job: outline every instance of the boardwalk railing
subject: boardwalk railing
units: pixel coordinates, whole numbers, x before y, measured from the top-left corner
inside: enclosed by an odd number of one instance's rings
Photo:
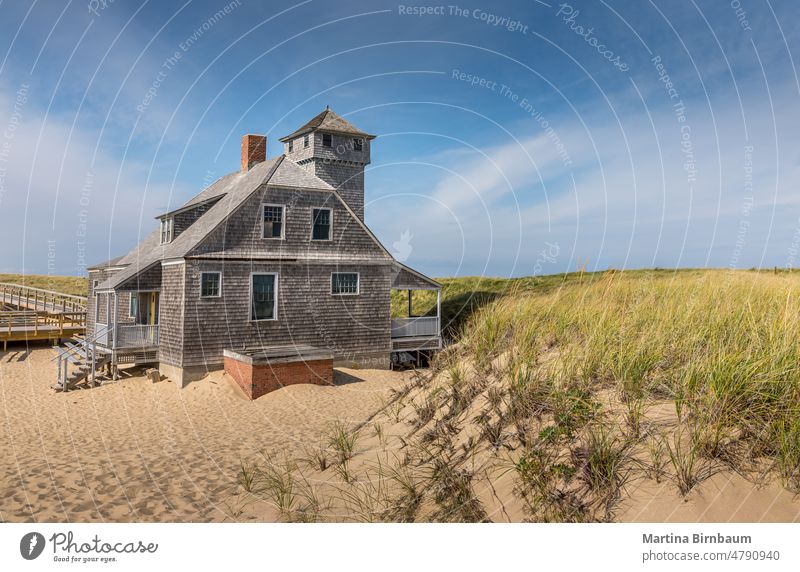
[[[58,312],[67,313],[86,312],[87,302],[85,297],[77,296],[10,283],[0,283],[0,303],[5,303],[29,310],[54,313]]]
[[[431,317],[395,318],[391,320],[391,338],[412,337],[435,336],[440,336],[439,318],[435,316]]]

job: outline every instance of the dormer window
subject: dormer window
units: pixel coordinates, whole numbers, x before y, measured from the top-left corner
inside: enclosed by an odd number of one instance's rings
[[[160,244],[165,244],[171,242],[173,238],[173,218],[169,217],[161,220],[160,239]]]
[[[322,145],[325,147],[332,147],[332,135],[328,133],[323,133],[322,136]]]
[[[309,144],[309,139],[310,139],[308,134],[305,134],[303,138],[303,146],[304,148],[308,148],[310,143]]]
[[[363,149],[363,140],[360,138],[354,138],[353,141],[353,147],[354,151],[362,151]]]
[[[290,140],[288,143],[288,152],[291,153],[293,152],[293,140]]]

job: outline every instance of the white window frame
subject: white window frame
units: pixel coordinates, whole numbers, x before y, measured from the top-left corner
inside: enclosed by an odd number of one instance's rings
[[[261,236],[262,240],[285,240],[286,226],[286,205],[281,204],[261,203]],[[266,207],[281,207],[281,237],[264,237],[265,224],[264,217]]]
[[[289,140],[287,143],[288,153],[293,153],[294,149],[294,140]]]
[[[129,294],[129,300],[128,313],[130,318],[136,318],[136,314],[133,310],[133,303],[135,299],[137,302],[137,312],[138,310],[138,292],[131,291]]]
[[[174,217],[168,217],[161,220],[160,235],[160,244],[165,244],[169,243],[173,240],[174,222]]]
[[[222,271],[200,271],[199,290],[199,299],[213,299],[222,297],[223,280]],[[218,287],[218,295],[203,295],[202,291],[203,277],[205,275],[209,275],[211,274],[215,274],[219,276]]]
[[[330,287],[329,291],[332,296],[355,296],[360,295],[360,272],[342,271],[338,271],[334,272],[331,272],[330,283]],[[356,289],[356,293],[348,292],[343,292],[335,293],[333,290],[333,276],[336,274],[355,274],[357,278]]]
[[[334,213],[332,208],[328,207],[311,207],[311,221],[310,240],[313,242],[332,242],[334,234]],[[330,224],[329,225],[329,237],[326,239],[318,239],[314,238],[314,220],[315,222],[314,211],[316,210],[325,210],[329,211],[330,216],[329,217]]]
[[[251,272],[249,279],[249,291],[247,312],[248,322],[257,322],[278,321],[278,316],[279,283],[279,274],[276,272]],[[253,277],[268,275],[274,276],[274,281],[275,297],[273,309],[273,317],[271,318],[254,319],[252,315],[253,311]]]
[[[99,293],[95,293],[95,315],[94,320],[95,324],[99,322],[100,299],[100,295]]]
[[[303,137],[303,148],[308,148],[310,145],[310,136],[309,134],[305,134]]]

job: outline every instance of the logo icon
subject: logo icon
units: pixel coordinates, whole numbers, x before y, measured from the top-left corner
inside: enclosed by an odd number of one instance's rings
[[[399,240],[393,243],[393,250],[392,254],[397,261],[404,262],[409,258],[413,249],[411,245],[412,236],[409,229],[407,229],[402,232]]]
[[[27,560],[33,560],[40,556],[45,547],[45,537],[41,534],[37,532],[30,532],[23,536],[20,542],[20,552],[23,558]]]

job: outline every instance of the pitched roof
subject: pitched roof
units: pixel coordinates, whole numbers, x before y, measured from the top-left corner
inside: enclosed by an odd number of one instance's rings
[[[160,244],[159,229],[154,230],[132,251],[119,260],[119,265],[127,264],[126,268],[99,285],[96,289],[108,289],[117,287],[144,270],[161,261],[183,257],[214,229],[226,219],[228,215],[263,184],[269,181],[279,165],[283,162],[284,155],[257,164],[246,172],[237,172],[219,179],[225,183],[217,186],[216,191],[223,196],[196,221],[170,243]],[[208,190],[207,189],[186,204],[191,204]],[[206,194],[205,201],[213,196]],[[319,184],[326,184],[320,180]]]
[[[357,128],[330,109],[331,108],[327,108],[293,133],[280,139],[280,141],[284,142],[309,132],[317,130],[329,131],[333,132],[360,136],[369,139],[373,139],[376,137]]]

